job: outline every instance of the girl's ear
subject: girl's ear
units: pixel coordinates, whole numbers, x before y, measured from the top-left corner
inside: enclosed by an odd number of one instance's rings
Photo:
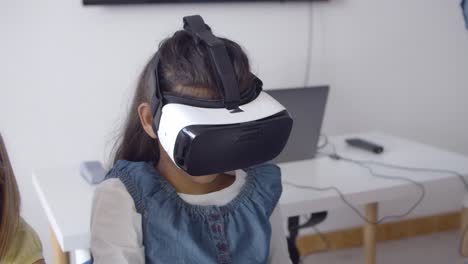
[[[137,109],[141,124],[143,128],[150,137],[156,139],[157,137],[156,133],[155,132],[152,127],[152,124],[153,118],[150,105],[147,103],[143,103],[138,106],[138,109]]]

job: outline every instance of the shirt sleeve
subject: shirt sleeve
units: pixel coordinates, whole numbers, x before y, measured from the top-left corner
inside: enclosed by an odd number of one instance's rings
[[[100,184],[96,189],[94,195],[91,222],[91,251],[95,264],[124,264],[128,263],[135,264],[145,264],[145,259],[142,235],[142,224],[141,215],[137,212],[132,198],[121,181],[118,179],[108,179]]]
[[[4,259],[0,260],[0,263],[4,264],[9,263],[20,263],[31,264],[39,260],[43,259],[42,252],[42,245],[40,240],[38,236],[32,227],[30,227],[24,219],[20,218],[20,220],[18,228],[9,250],[8,250]]]
[[[274,210],[270,218],[270,222],[272,230],[272,234],[270,244],[270,254],[268,264],[291,264],[291,262],[287,246],[287,242],[283,224],[281,212],[279,207],[277,206]]]

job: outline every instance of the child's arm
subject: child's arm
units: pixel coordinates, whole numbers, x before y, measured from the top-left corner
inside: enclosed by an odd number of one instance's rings
[[[100,184],[96,189],[94,196],[91,224],[91,251],[95,264],[104,264],[108,263],[117,264],[124,264],[128,263],[135,264],[145,263],[145,258],[142,238],[141,215],[137,213],[133,200],[123,184],[119,179],[109,179]]]
[[[283,224],[281,212],[279,207],[276,207],[273,212],[270,218],[270,222],[272,230],[272,235],[270,245],[270,254],[268,264],[292,264],[290,259],[286,241],[286,237]]]

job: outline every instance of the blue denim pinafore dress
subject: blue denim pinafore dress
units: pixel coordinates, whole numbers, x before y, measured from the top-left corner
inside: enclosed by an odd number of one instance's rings
[[[105,178],[119,178],[123,183],[133,199],[137,212],[142,215],[143,239],[145,250],[145,258],[147,264],[244,264],[264,264],[268,261],[271,233],[271,228],[269,219],[280,198],[282,190],[280,169],[276,165],[264,164],[245,169],[247,174],[246,181],[239,194],[234,199],[224,206],[201,206],[189,204],[180,198],[174,188],[165,178],[160,175],[150,163],[140,162],[118,161]]]

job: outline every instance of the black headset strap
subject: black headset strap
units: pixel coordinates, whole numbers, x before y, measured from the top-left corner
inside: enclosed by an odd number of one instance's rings
[[[198,15],[183,17],[184,25],[184,29],[192,34],[195,38],[197,42],[200,41],[204,42],[208,47],[210,55],[211,64],[216,72],[216,81],[223,99],[225,108],[229,109],[229,110],[238,108],[240,103],[240,90],[233,66],[230,59],[226,48],[223,41],[214,36],[208,26],[204,22],[201,16]]]
[[[208,46],[210,53],[210,59],[216,73],[216,82],[223,100],[204,100],[176,95],[161,90],[159,79],[159,69],[160,59],[159,52],[156,53],[154,60],[155,69],[154,72],[154,86],[155,90],[150,103],[151,109],[153,116],[153,129],[156,134],[159,126],[163,105],[167,103],[178,103],[200,107],[217,108],[237,109],[241,105],[256,99],[262,90],[263,82],[252,73],[252,86],[241,94],[235,73],[224,43],[213,35],[209,26],[205,24],[202,18],[198,15],[194,16],[184,17],[184,29],[189,32],[194,36],[196,43],[203,41]]]
[[[224,100],[214,99],[203,99],[180,95],[172,92],[166,91],[162,91],[162,96],[164,99],[164,104],[168,104],[172,103],[207,108],[225,108]],[[244,90],[240,95],[239,105],[243,105],[252,101],[257,98],[262,90],[262,81],[252,74],[252,83],[249,89]]]

